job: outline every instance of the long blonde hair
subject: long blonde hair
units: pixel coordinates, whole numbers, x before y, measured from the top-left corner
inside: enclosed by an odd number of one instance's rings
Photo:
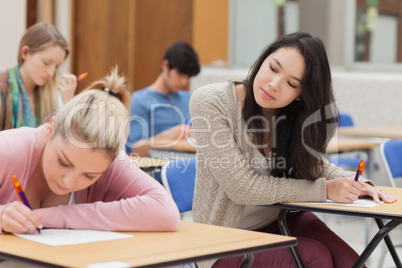
[[[39,22],[28,28],[20,41],[18,57],[18,64],[21,66],[24,62],[21,53],[23,47],[28,45],[30,53],[35,53],[43,50],[51,46],[58,46],[65,50],[67,59],[69,52],[68,43],[57,29],[51,24],[44,22]],[[56,72],[43,86],[39,87],[35,90],[35,94],[39,94],[41,114],[39,118],[43,119],[59,110],[59,94],[57,89],[58,77]]]
[[[129,114],[128,109],[130,102],[130,94],[126,87],[125,78],[118,75],[118,69],[117,67],[112,70],[110,74],[104,78],[91,84],[88,88],[70,100],[61,110],[56,116],[56,121],[54,127],[54,135],[59,134],[68,139],[74,144],[79,145],[83,143],[90,146],[95,149],[104,149],[112,159],[123,149],[127,139],[128,133],[128,125]]]

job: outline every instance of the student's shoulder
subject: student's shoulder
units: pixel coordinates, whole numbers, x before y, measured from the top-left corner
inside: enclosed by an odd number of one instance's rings
[[[131,105],[137,107],[148,107],[150,103],[155,102],[158,98],[157,93],[149,88],[149,87],[135,91],[132,95],[131,101]]]
[[[191,96],[192,94],[191,92],[184,90],[179,90],[177,93],[177,95],[181,98],[186,98]]]
[[[0,131],[0,147],[6,151],[8,151],[6,148],[12,149],[12,154],[21,157],[26,157],[30,156],[34,152],[40,150],[44,145],[45,140],[44,137],[44,131],[45,125],[42,125],[36,128],[23,127],[11,129]]]
[[[227,82],[221,82],[209,84],[203,86],[199,88],[194,91],[191,98],[193,99],[202,98],[208,98],[220,96],[224,97],[225,95],[230,94],[231,90],[232,90],[233,82],[229,81],[225,81]]]
[[[206,85],[194,91],[190,100],[190,114],[195,115],[205,114],[206,113],[211,114],[217,112],[219,113],[231,111],[235,99],[233,91],[233,82],[223,82]]]
[[[140,89],[133,92],[132,96],[138,98],[144,97],[148,96],[154,92],[148,87],[145,87],[147,88]]]

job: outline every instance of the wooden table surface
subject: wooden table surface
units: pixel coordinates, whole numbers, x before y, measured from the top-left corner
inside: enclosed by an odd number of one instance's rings
[[[151,149],[167,149],[180,151],[196,153],[196,144],[192,142],[185,139],[181,140],[157,139],[159,140],[154,141],[150,139],[145,143],[151,147]]]
[[[350,138],[342,137],[334,137],[330,142],[327,148],[327,152],[330,153],[340,151],[346,151],[363,150],[367,150],[380,145],[381,144],[380,142],[367,139]]]
[[[264,233],[182,221],[176,232],[125,232],[135,237],[115,240],[64,246],[51,246],[31,241],[9,234],[0,235],[0,258],[48,264],[65,267],[85,267],[92,263],[116,261],[127,263],[132,267],[159,267],[163,265],[179,264],[217,257],[239,255],[250,252],[293,246],[297,244],[296,238]]]
[[[303,207],[312,208],[324,209],[327,211],[336,211],[343,212],[339,214],[356,215],[368,215],[377,216],[384,219],[396,219],[402,221],[402,188],[397,188],[382,186],[375,186],[397,198],[399,200],[396,202],[391,204],[383,203],[373,207],[357,207],[337,205],[331,205],[308,203],[285,203],[282,205],[290,205],[295,208],[299,208]]]
[[[341,135],[360,137],[372,137],[390,139],[402,139],[402,126],[400,125],[396,125],[394,126],[362,126],[344,127],[340,127],[338,130],[338,134]]]
[[[350,150],[362,150],[369,149],[373,147],[379,146],[380,144],[379,142],[366,139],[362,139],[341,137],[336,137],[331,140],[327,149],[328,152],[332,152]],[[153,149],[169,149],[196,153],[196,144],[185,140],[160,140],[156,143],[153,143],[151,147]]]

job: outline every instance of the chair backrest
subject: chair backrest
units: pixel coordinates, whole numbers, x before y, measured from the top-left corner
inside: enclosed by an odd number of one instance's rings
[[[396,187],[395,178],[402,177],[402,139],[397,139],[395,140],[390,140],[385,142],[381,144],[380,149],[380,155],[384,164],[385,171],[390,183],[392,187]]]
[[[340,122],[339,126],[341,127],[354,126],[354,123],[352,117],[348,114],[344,113],[340,113]]]
[[[167,190],[172,196],[180,212],[181,213],[193,210],[192,209],[193,199],[194,194],[196,171],[196,158],[191,158],[187,159],[183,159],[171,161],[165,164],[162,168],[161,173],[161,177],[162,183]]]

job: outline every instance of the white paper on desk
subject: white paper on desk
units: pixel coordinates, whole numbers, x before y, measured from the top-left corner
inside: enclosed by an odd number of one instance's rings
[[[113,232],[106,231],[86,230],[57,229],[42,229],[40,235],[39,233],[31,234],[13,234],[19,237],[30,240],[36,242],[45,244],[53,246],[57,246],[77,244],[118,239],[133,237],[133,235],[124,234]]]
[[[350,204],[346,203],[338,203],[328,199],[327,200],[326,202],[299,202],[296,204],[305,204],[324,205],[336,205],[354,207],[373,207],[383,203],[385,202],[381,201],[379,202],[381,203],[376,203],[373,199],[369,199],[361,198],[363,199],[359,199]]]

